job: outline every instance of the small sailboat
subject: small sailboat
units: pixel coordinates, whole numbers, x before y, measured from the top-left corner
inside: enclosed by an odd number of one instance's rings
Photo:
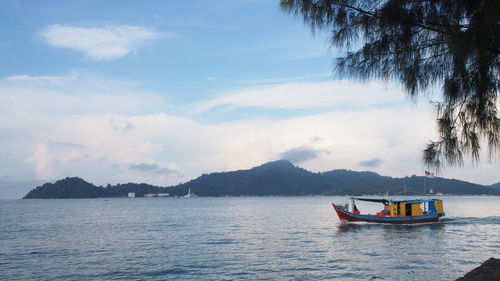
[[[396,200],[362,198],[353,198],[351,200],[351,210],[349,210],[349,204],[339,205],[332,203],[334,209],[339,217],[339,219],[343,221],[354,222],[359,221],[379,223],[404,224],[431,222],[438,222],[440,217],[445,216],[442,199],[426,199]],[[384,209],[376,214],[361,214],[355,203],[356,200],[380,203],[384,204]],[[422,203],[424,208],[421,208]]]

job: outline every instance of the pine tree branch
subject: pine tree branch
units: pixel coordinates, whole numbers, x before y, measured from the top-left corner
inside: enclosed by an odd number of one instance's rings
[[[380,19],[381,17],[375,13],[368,11],[365,10],[361,8],[346,4],[333,1],[331,4],[334,5],[356,11],[362,14],[368,15],[373,17],[376,18]],[[440,34],[450,35],[454,34],[452,32],[448,32],[438,29],[431,27],[431,26],[407,20],[408,19],[402,19],[402,22],[405,23],[415,26],[423,28],[423,29],[433,31]]]

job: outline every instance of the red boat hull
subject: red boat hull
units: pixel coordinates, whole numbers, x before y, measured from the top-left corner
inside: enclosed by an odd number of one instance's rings
[[[372,215],[357,214],[345,211],[339,208],[334,204],[332,204],[334,209],[342,222],[343,221],[353,222],[360,221],[378,223],[404,224],[435,222],[439,221],[440,214],[429,214],[418,216],[389,217],[384,217]]]

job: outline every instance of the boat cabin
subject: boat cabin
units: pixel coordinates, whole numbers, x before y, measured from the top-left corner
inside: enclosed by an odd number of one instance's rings
[[[418,216],[426,214],[444,213],[442,200],[436,199],[430,200],[391,200],[384,204],[384,211],[387,215],[394,216]],[[423,203],[423,209],[421,208]]]
[[[384,203],[384,210],[375,214],[378,216],[405,217],[426,215],[427,214],[444,214],[443,204],[442,200],[438,199],[432,199],[398,200],[375,199],[361,198],[351,198],[352,200],[353,211],[356,212],[357,208],[353,200],[355,200]]]

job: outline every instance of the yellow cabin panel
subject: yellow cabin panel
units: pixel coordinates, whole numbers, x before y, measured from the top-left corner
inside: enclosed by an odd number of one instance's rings
[[[384,205],[384,211],[388,211],[390,216],[391,214],[392,216],[392,205]]]
[[[420,207],[420,203],[418,203],[410,205],[412,206],[412,216],[418,216],[423,214],[423,212],[421,208]]]
[[[406,212],[405,204],[407,203],[403,202],[395,202],[390,206],[392,206],[392,210],[391,215],[394,216],[405,216],[405,210]]]
[[[391,205],[385,205],[384,208],[385,210],[389,211],[390,216],[395,216],[396,214],[396,205],[393,203],[389,204]]]
[[[443,204],[444,203],[440,200],[436,200],[435,203],[436,209],[438,213],[444,213]]]

